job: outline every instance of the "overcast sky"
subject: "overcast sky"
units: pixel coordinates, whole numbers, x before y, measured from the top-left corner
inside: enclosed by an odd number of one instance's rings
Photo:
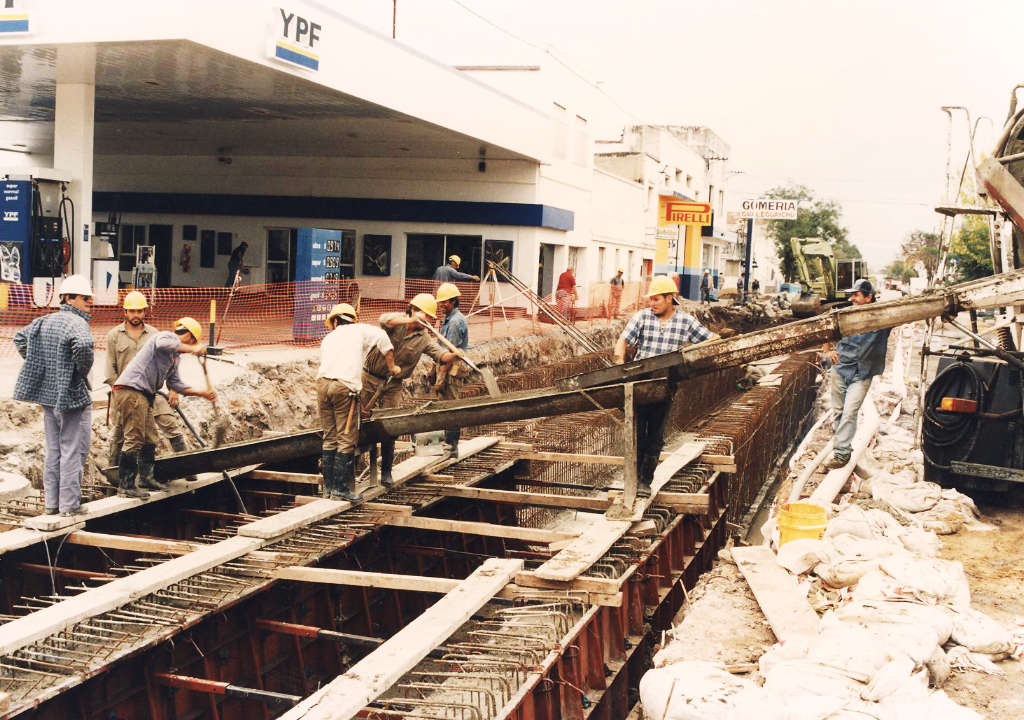
[[[945,179],[947,118],[940,105],[966,105],[973,119],[985,114],[997,123],[982,121],[974,147],[987,154],[1006,115],[1011,87],[1024,79],[1020,32],[1024,25],[1024,0],[815,0],[715,0],[698,3],[657,0],[398,0],[397,40],[450,64],[512,64],[535,61],[536,51],[513,37],[551,51],[609,94],[642,122],[710,126],[731,145],[730,169],[737,171],[730,184],[731,205],[776,185],[794,182],[810,186],[819,196],[840,201],[850,236],[876,271],[895,256],[905,235],[915,229],[936,230],[935,204],[942,199]],[[387,0],[326,0],[326,5],[390,36],[392,3]],[[954,115],[953,165],[958,179],[969,133],[963,112]]]

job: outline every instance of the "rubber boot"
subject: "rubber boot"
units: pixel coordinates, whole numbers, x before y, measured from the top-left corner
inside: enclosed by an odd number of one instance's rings
[[[137,453],[129,453],[121,452],[119,460],[118,473],[118,496],[142,499],[149,498],[149,493],[135,487],[135,480],[138,469],[138,463],[139,457]]]
[[[184,437],[181,435],[175,435],[168,438],[169,443],[174,453],[179,453],[186,452],[188,449]],[[195,482],[198,478],[194,475],[188,475],[185,479],[190,482]]]
[[[155,445],[143,445],[138,457],[139,488],[161,491],[166,490],[169,486],[167,483],[156,481],[154,472],[155,454]]]
[[[120,463],[121,448],[122,443],[110,446],[108,457],[108,468],[101,471],[101,474],[108,483],[113,486],[118,487],[119,483],[117,467]]]
[[[337,455],[335,451],[331,450],[322,450],[321,463],[321,473],[323,480],[323,498],[332,498],[334,495],[335,483],[335,472],[337,460]]]
[[[445,430],[445,443],[449,458],[452,459],[458,459],[459,444],[461,433],[461,429],[457,429],[453,430]]]
[[[381,482],[384,487],[390,487],[394,485],[394,481],[392,477],[392,468],[394,459],[395,443],[393,439],[385,440],[380,443],[381,478]]]
[[[349,453],[337,453],[334,468],[334,493],[331,498],[345,500],[353,503],[360,502],[364,499],[356,490],[356,480],[354,474],[354,455]]]

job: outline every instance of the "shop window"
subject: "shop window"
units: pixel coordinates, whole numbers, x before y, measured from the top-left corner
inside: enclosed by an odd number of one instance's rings
[[[348,229],[342,231],[340,266],[340,277],[350,279],[355,277],[355,256],[356,234],[355,230]]]
[[[436,268],[444,262],[444,236],[432,234],[416,234],[412,233],[407,235],[406,246],[406,277],[412,278],[431,279]]]
[[[489,263],[493,263],[500,268],[511,274],[513,273],[513,256],[514,246],[512,241],[488,239],[484,243],[484,253],[485,261]],[[485,265],[484,272],[488,269]]]
[[[363,243],[362,275],[367,276],[389,276],[391,267],[392,235],[363,234]]]
[[[133,225],[125,224],[121,226],[121,237],[118,249],[119,271],[130,271],[134,269],[135,265],[135,247],[138,245],[145,245],[146,241],[146,225]]]
[[[452,254],[459,256],[461,260],[460,271],[468,274],[481,276],[483,272],[482,251],[482,237],[465,235],[445,235],[445,263]]]
[[[286,228],[271,228],[267,230],[266,263],[266,283],[280,283],[294,281],[295,277],[294,259],[297,241],[297,230]]]

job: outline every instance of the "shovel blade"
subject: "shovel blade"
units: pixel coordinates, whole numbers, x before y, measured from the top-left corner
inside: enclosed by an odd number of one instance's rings
[[[479,372],[480,372],[489,395],[492,397],[498,397],[502,395],[493,372],[490,368],[480,368]]]

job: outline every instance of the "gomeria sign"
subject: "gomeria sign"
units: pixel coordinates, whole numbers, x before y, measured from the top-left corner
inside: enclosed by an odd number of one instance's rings
[[[797,200],[767,198],[743,200],[737,216],[744,219],[791,220],[797,219],[798,204]]]
[[[668,195],[659,195],[659,213],[658,222],[659,226],[667,226],[688,225],[703,226],[710,225],[712,221],[711,207],[709,203],[687,201]]]

